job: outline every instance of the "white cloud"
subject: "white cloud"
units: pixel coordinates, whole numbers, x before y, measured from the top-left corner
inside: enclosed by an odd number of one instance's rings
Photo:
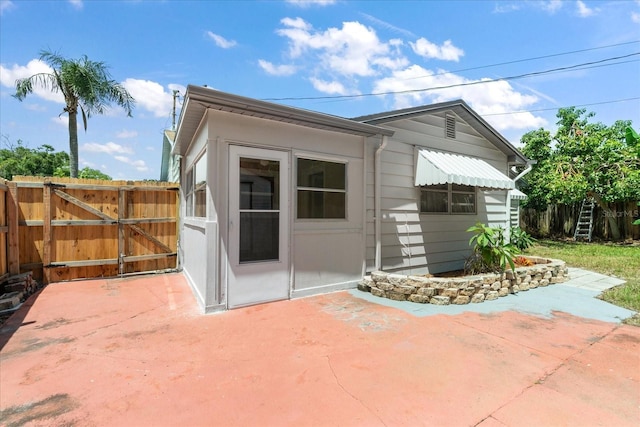
[[[460,57],[464,55],[464,51],[452,44],[451,40],[446,40],[440,47],[424,38],[420,38],[414,43],[409,43],[416,54],[428,59],[432,58],[436,59],[459,62]]]
[[[82,145],[82,149],[87,152],[104,153],[111,155],[118,154],[134,154],[133,150],[129,147],[118,144],[112,142],[108,142],[104,144],[96,143],[86,143]]]
[[[343,84],[337,81],[324,81],[320,79],[316,78],[310,78],[311,83],[315,89],[321,92],[334,95],[346,95],[351,93],[345,88]]]
[[[168,85],[168,90],[158,83],[153,81],[128,78],[122,83],[125,88],[132,96],[135,100],[137,105],[153,113],[155,117],[170,117],[173,103],[173,90],[179,90],[183,95],[187,89],[181,85],[172,84]]]
[[[493,12],[496,13],[507,13],[519,10],[521,8],[521,4],[517,3],[516,3],[497,2],[494,6]]]
[[[286,0],[287,3],[300,7],[304,8],[312,6],[328,6],[336,3],[336,0]]]
[[[501,1],[495,3],[493,11],[495,13],[508,13],[530,8],[538,9],[546,12],[550,14],[554,14],[563,7],[563,0],[548,0],[526,1],[519,0],[511,2]]]
[[[0,0],[0,15],[4,14],[3,13],[12,9],[16,6],[15,5],[11,0]]]
[[[271,75],[282,76],[289,76],[295,74],[296,70],[296,67],[292,65],[275,65],[268,61],[260,59],[258,62],[259,66],[266,72]]]
[[[577,12],[578,16],[583,17],[583,18],[593,16],[600,10],[596,8],[594,9],[587,7],[585,3],[581,0],[577,0],[576,2]]]
[[[126,139],[130,138],[134,138],[138,136],[138,132],[134,130],[129,130],[123,129],[123,130],[117,133],[116,136],[117,138]]]
[[[562,8],[563,4],[562,5],[562,0],[551,0],[549,1],[544,1],[540,3],[542,9],[552,14],[553,14],[557,11]]]
[[[133,160],[128,157],[124,156],[114,156],[115,159],[119,161],[129,165],[135,168],[137,171],[142,172],[147,172],[149,169],[144,160]]]
[[[416,36],[410,31],[393,25],[385,21],[379,19],[371,15],[365,13],[361,13],[366,19],[379,26],[388,30],[396,32],[408,37],[415,38]]]
[[[450,73],[445,73],[440,69],[436,74],[415,64],[403,70],[394,72],[392,76],[378,80],[375,84],[374,92],[378,93],[408,91],[417,90],[416,92],[393,94],[394,104],[393,108],[403,108],[458,99],[463,99],[470,104],[472,108],[480,114],[499,113],[522,110],[538,101],[538,97],[517,92],[508,82],[504,81],[489,82],[465,86],[459,85],[479,82],[489,79],[477,80],[472,80]],[[545,124],[545,120],[530,113],[493,116],[486,119],[499,130],[539,127]],[[420,89],[446,86],[455,86],[450,88],[422,91]]]
[[[210,31],[207,31],[206,34],[209,38],[213,40],[217,46],[226,49],[236,46],[237,42],[233,40],[229,40],[221,36]]]
[[[74,8],[79,10],[83,8],[83,1],[81,0],[69,0],[69,2]]]
[[[631,12],[631,18],[632,22],[636,23],[640,23],[640,13],[636,12]]]
[[[335,74],[346,76],[371,76],[376,74],[380,68],[393,67],[403,63],[402,59],[397,57],[398,53],[390,49],[390,45],[379,40],[374,30],[357,22],[344,22],[341,28],[330,28],[324,31],[316,31],[301,18],[284,18],[281,22],[285,28],[280,29],[276,32],[289,40],[289,53],[292,58],[298,58],[307,52],[314,56],[314,62],[326,71]],[[395,60],[389,60],[389,56],[396,56]]]
[[[9,68],[2,65],[0,65],[0,82],[3,86],[10,87],[15,89],[16,80],[30,77],[37,74],[50,74],[54,71],[45,63],[38,59],[34,59],[29,61],[26,66],[22,66],[15,64]],[[33,94],[45,100],[64,104],[64,96],[59,92],[52,92],[51,90],[43,88],[41,85],[37,84],[33,86]]]
[[[68,128],[68,125],[69,119],[67,114],[63,114],[55,117],[52,117],[51,120],[54,123],[63,127]]]

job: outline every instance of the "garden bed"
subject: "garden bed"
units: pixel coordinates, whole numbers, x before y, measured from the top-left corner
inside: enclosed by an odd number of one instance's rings
[[[455,277],[434,277],[403,275],[377,271],[364,278],[360,284],[359,289],[371,292],[373,295],[399,301],[409,301],[417,303],[428,303],[440,305],[478,303],[495,299],[509,294],[563,282],[568,280],[568,270],[564,261],[537,257],[525,257],[534,265],[518,267],[513,271],[509,269],[503,274],[492,273]]]

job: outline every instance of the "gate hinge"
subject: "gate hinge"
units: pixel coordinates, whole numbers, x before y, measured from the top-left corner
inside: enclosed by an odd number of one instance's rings
[[[57,183],[51,182],[45,182],[44,185],[49,187],[56,188],[64,188],[67,186],[64,184]]]
[[[56,264],[53,263],[43,266],[45,268],[60,268],[68,266],[65,264]]]

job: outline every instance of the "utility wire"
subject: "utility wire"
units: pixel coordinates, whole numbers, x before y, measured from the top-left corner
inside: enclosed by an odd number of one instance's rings
[[[607,58],[600,60],[540,71],[493,79],[480,80],[449,85],[417,89],[411,89],[399,91],[392,91],[362,94],[348,95],[334,95],[311,97],[295,97],[273,98],[264,98],[265,101],[284,101],[307,100],[338,99],[350,99],[386,95],[390,95],[414,93],[469,86],[490,83],[500,81],[507,81],[559,72],[571,70],[593,68],[592,66],[603,66],[598,64],[602,64],[606,62],[627,58],[634,56],[640,55],[640,52],[635,52],[630,54],[614,57]],[[617,65],[617,63],[608,65]]]
[[[620,43],[596,47],[553,54],[510,61],[487,65],[441,72],[436,74],[414,77],[403,80],[414,80],[423,78],[456,73],[467,71],[489,68],[499,66],[531,61],[535,60],[544,59],[572,54],[585,52],[620,46],[637,43],[640,43],[640,40]]]
[[[568,108],[566,107],[554,107],[552,108],[546,108],[527,110],[522,110],[507,112],[494,113],[482,114],[482,117],[491,116],[507,115],[529,113],[556,110],[563,108]],[[633,97],[629,98],[614,100],[604,101],[592,103],[580,104],[571,106],[575,107],[583,107],[608,104],[640,100],[640,97]]]

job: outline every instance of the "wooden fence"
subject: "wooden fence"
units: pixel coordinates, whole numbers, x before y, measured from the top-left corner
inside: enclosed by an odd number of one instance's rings
[[[522,227],[531,234],[538,237],[573,237],[577,219],[580,212],[581,203],[567,205],[549,205],[545,211],[522,208],[520,221]],[[612,211],[620,232],[623,239],[640,239],[640,227],[631,223],[640,216],[639,208],[636,202],[611,204]],[[612,239],[606,213],[597,205],[594,209],[594,222],[593,237],[608,240]]]
[[[34,277],[46,283],[84,278],[111,277],[141,272],[170,270],[177,268],[178,212],[178,186],[174,183],[158,183],[88,180],[64,178],[14,177],[13,181],[0,184],[0,232],[0,271],[5,264],[6,274],[11,275],[33,270]]]
[[[8,254],[7,249],[9,226],[8,228],[6,203],[8,191],[8,187],[5,180],[0,179],[0,281],[4,279],[9,273],[8,266]]]

